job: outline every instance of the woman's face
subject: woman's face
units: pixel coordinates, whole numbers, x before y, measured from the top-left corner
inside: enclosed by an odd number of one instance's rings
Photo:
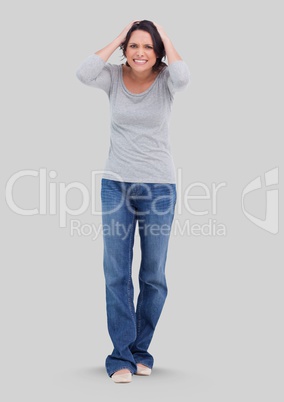
[[[141,30],[137,30],[132,33],[126,49],[125,54],[129,66],[138,72],[143,72],[152,69],[156,62],[156,55],[154,51],[153,42],[151,36],[148,32]]]

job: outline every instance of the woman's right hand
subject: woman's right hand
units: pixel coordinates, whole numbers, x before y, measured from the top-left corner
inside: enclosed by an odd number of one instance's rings
[[[122,44],[125,40],[127,34],[130,29],[134,23],[139,21],[140,20],[135,20],[133,21],[126,26],[118,36],[119,39]]]
[[[107,62],[109,58],[113,53],[113,52],[117,50],[125,40],[127,34],[130,29],[134,23],[139,21],[135,20],[137,21],[133,21],[127,25],[117,37],[110,43],[102,49],[101,49],[95,53],[100,56],[105,62]]]

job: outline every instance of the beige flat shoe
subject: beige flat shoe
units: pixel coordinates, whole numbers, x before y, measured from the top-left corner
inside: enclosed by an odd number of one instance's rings
[[[137,364],[137,372],[135,373],[136,375],[147,376],[151,375],[152,369],[142,364]]]
[[[114,373],[111,377],[112,380],[116,383],[130,383],[132,380],[132,374],[130,372],[126,372],[128,373],[118,374]]]

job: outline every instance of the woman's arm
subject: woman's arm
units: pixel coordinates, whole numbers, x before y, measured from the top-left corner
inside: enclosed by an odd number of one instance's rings
[[[100,50],[95,53],[96,54],[99,56],[106,62],[118,47],[122,44],[125,39],[127,33],[135,21],[133,21],[125,27],[121,33],[109,44]]]
[[[180,91],[184,89],[189,85],[190,81],[190,72],[188,66],[182,59],[169,38],[162,27],[155,23],[155,24],[163,42],[165,49],[167,59],[168,63],[168,69],[169,73],[168,86],[171,93],[173,94],[177,91]]]
[[[103,89],[105,92],[109,93],[110,88],[111,84],[111,65],[107,65],[107,61],[112,54],[121,44],[125,39],[126,35],[128,31],[132,26],[133,22],[123,29],[123,30],[111,43],[95,53],[87,57],[81,64],[77,70],[76,73],[77,78],[83,83],[97,88]]]
[[[161,26],[155,23],[155,24],[163,42],[165,48],[166,56],[167,56],[168,64],[170,64],[176,61],[182,60],[181,56],[178,53],[168,36],[164,30]]]

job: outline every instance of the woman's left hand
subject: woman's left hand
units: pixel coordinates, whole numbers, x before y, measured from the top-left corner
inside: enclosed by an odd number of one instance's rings
[[[165,31],[158,23],[157,25],[154,21],[154,24],[156,27],[160,35],[164,45],[165,50],[168,63],[168,64],[172,64],[170,63],[180,60],[182,60],[181,56],[178,53],[172,43]]]
[[[158,24],[157,25],[154,21],[154,25],[155,25],[157,29],[159,34],[160,34],[162,41],[163,41],[168,38],[168,37],[164,29]]]

